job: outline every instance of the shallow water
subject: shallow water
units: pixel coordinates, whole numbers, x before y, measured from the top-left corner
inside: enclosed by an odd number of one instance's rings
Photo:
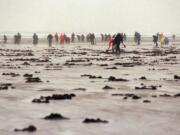
[[[24,128],[31,124],[37,126],[37,131],[32,134],[37,135],[84,135],[118,135],[122,134],[143,135],[157,135],[161,134],[168,135],[179,135],[180,129],[180,103],[179,105],[180,98],[169,97],[159,97],[160,94],[168,94],[172,95],[180,93],[180,82],[173,79],[174,75],[180,75],[180,54],[175,54],[171,53],[166,56],[147,56],[145,52],[154,50],[153,45],[150,43],[139,46],[130,45],[124,50],[128,52],[136,50],[140,54],[132,53],[123,53],[119,56],[111,54],[101,53],[107,49],[107,46],[102,44],[94,46],[87,44],[57,45],[49,49],[45,43],[37,46],[27,45],[5,45],[0,47],[0,69],[0,83],[12,83],[15,89],[3,90],[0,91],[0,135],[7,135],[17,134],[24,135],[32,133],[21,132],[15,133],[13,128]],[[31,103],[32,99],[54,94],[63,94],[66,93],[75,93],[76,97],[71,100],[52,101],[48,104],[41,104]],[[51,113],[59,113],[71,119],[64,121],[47,121],[42,118]],[[16,58],[39,58],[44,59],[49,58],[50,62],[29,62],[31,65],[22,65],[23,61],[9,61]],[[142,99],[136,100],[129,99],[125,100],[119,96],[112,96],[113,93],[133,93],[142,97]],[[85,124],[81,122],[86,118],[100,118],[104,120],[108,120],[109,124]],[[36,77],[38,77],[44,82],[40,83],[26,83],[23,75],[26,73],[31,73]],[[130,62],[135,62],[132,58],[133,56],[138,57],[138,61],[145,64],[132,67],[123,67],[119,65],[114,65],[115,63]],[[135,90],[135,86],[140,86],[141,82],[147,85],[163,85],[155,90]],[[92,58],[87,62],[76,62],[77,65],[65,66],[64,63],[72,59],[79,59]],[[120,78],[128,79],[128,82],[109,82],[107,78],[113,76]],[[103,77],[103,79],[92,79],[81,77],[84,73]],[[16,77],[6,76],[1,74],[11,72],[18,73],[21,75]],[[22,50],[31,50],[34,56],[25,56]],[[175,61],[169,61],[165,62],[161,59],[167,58],[172,56],[176,56]],[[106,85],[116,88],[112,90],[105,90],[101,89]],[[171,46],[158,49],[162,51],[171,50]],[[117,70],[107,70],[104,68],[117,66]],[[75,88],[86,88],[86,91],[76,91]],[[139,80],[141,76],[146,76],[148,80]],[[147,98],[152,103],[143,103]],[[79,53],[88,52],[84,55],[72,53],[77,52]],[[108,58],[105,60],[97,60],[94,58]],[[100,66],[100,64],[108,64],[107,67]],[[8,56],[14,54],[20,53],[20,55],[14,56]],[[178,44],[174,50],[180,49]],[[152,95],[157,95],[157,98],[153,98]],[[40,73],[33,73],[36,71],[40,71]],[[157,64],[152,62],[157,60]],[[12,67],[6,66],[8,63]],[[12,50],[18,50],[16,53]],[[93,65],[84,65],[89,63]],[[55,91],[46,91],[47,89]],[[156,70],[148,70],[153,68]],[[164,77],[168,80],[163,80]],[[53,63],[56,67],[52,66]]]

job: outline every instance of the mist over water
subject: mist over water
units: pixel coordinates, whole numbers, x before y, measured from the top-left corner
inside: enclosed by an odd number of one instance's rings
[[[131,36],[135,31],[138,31],[145,35],[150,35],[159,32],[163,32],[169,34],[176,33],[174,34],[179,34],[180,26],[180,0],[137,0],[86,0],[22,0],[0,0],[0,14],[1,18],[0,25],[0,33],[13,33],[19,31],[23,33],[31,33],[35,32],[39,33],[58,32],[62,32],[69,33],[73,32],[80,33],[89,33],[87,32],[103,33],[108,32],[106,33],[124,32]]]

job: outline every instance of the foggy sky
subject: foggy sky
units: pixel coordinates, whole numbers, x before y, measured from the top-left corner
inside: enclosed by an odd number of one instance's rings
[[[17,31],[24,32],[85,32],[95,32],[99,33],[104,32],[125,32],[131,34],[137,31],[141,32],[145,34],[149,34],[158,32],[175,33],[180,33],[180,0],[0,0],[0,32],[13,32]]]

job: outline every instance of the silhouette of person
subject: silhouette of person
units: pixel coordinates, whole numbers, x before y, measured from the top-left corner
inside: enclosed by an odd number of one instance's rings
[[[39,40],[38,35],[35,33],[34,32],[33,39],[33,45],[37,45]]]
[[[18,31],[17,36],[17,44],[20,44],[21,42],[21,37],[22,37],[20,33]]]
[[[53,35],[51,34],[50,33],[47,37],[47,39],[50,47],[51,46],[52,46]]]
[[[75,35],[76,34],[72,33],[71,38],[71,42],[74,43],[75,41]]]
[[[139,45],[140,45],[141,38],[141,34],[137,32],[135,32],[134,39],[135,42]]]
[[[5,34],[3,37],[4,42],[3,40],[4,45],[5,44],[7,43],[7,36]]]
[[[164,37],[164,43],[165,45],[169,45],[169,38],[168,37]]]
[[[158,44],[158,35],[153,35],[153,41],[157,48]]]
[[[121,43],[125,46],[123,47],[126,47],[124,43],[123,42],[123,34],[118,33],[115,38],[113,44],[117,45],[116,46],[116,54],[120,54],[120,45]]]
[[[56,44],[58,44],[59,40],[59,37],[57,32],[54,37],[55,37]]]
[[[90,39],[91,45],[95,45],[95,34],[93,33],[91,34],[90,35]]]
[[[84,42],[85,37],[82,33],[81,38],[81,42]]]
[[[18,44],[18,36],[16,35],[14,35],[14,44]]]
[[[80,42],[81,38],[81,36],[79,35],[77,35],[78,42]]]

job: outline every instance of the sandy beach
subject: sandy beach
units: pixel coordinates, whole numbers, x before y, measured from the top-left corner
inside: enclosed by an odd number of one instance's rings
[[[122,48],[121,56],[105,52],[108,47],[104,42],[96,45],[89,45],[88,43],[64,45],[54,45],[50,47],[46,44],[40,44],[36,46],[30,44],[12,45],[14,44],[0,45],[0,80],[1,84],[0,97],[0,121],[0,135],[28,135],[28,132],[14,132],[15,128],[21,129],[33,124],[38,129],[33,135],[114,135],[161,135],[179,135],[180,129],[180,103],[180,82],[180,69],[180,47],[177,42],[176,46],[169,45],[162,48],[155,48],[151,42],[144,42],[141,46],[136,46],[132,43],[127,44],[127,48]],[[49,97],[48,102],[44,102],[42,97],[51,96],[54,94],[74,94],[75,96],[68,99],[54,99]],[[46,120],[42,118],[52,113],[58,113],[65,117],[70,118],[67,120]],[[108,123],[82,123],[87,118],[97,118],[108,121]],[[31,102],[35,99],[39,99],[38,102]]]

